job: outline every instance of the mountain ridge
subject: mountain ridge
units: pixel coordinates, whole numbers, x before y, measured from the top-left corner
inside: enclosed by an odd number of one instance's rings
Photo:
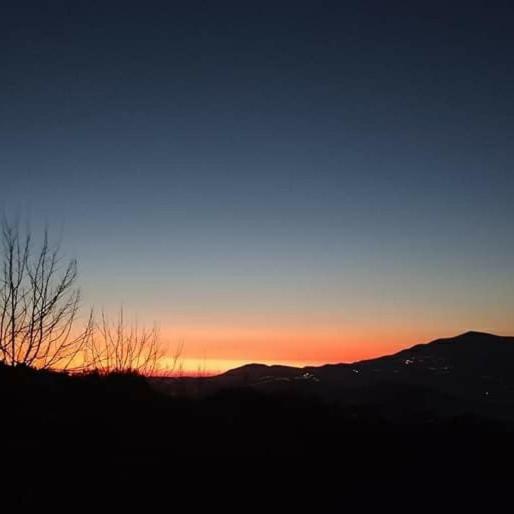
[[[290,397],[309,397],[347,408],[370,409],[387,419],[403,420],[406,415],[413,419],[419,416],[428,421],[433,416],[453,416],[466,412],[497,419],[507,419],[514,422],[514,337],[474,331],[468,331],[453,337],[441,338],[425,343],[415,345],[392,354],[372,359],[346,363],[299,367],[258,364],[248,364],[213,377],[195,378],[155,379],[154,385],[163,392],[174,395],[183,394],[204,397],[228,390],[237,391],[250,389],[260,393],[286,395]]]
[[[503,336],[496,334],[485,332],[470,330],[454,336],[442,338],[438,338],[425,343],[419,343],[393,353],[371,358],[349,362],[329,363],[316,366],[304,366],[300,367],[274,364],[270,365],[256,362],[246,364],[237,368],[233,368],[213,377],[213,378],[231,376],[241,373],[251,373],[251,371],[273,371],[286,370],[290,372],[293,370],[311,372],[315,370],[338,367],[358,366],[384,359],[399,357],[413,351],[418,351],[427,348],[431,348],[435,346],[449,344],[463,344],[476,343],[478,338],[480,344],[490,344],[492,342],[509,342],[514,343],[514,336]],[[486,343],[485,340],[490,340]]]

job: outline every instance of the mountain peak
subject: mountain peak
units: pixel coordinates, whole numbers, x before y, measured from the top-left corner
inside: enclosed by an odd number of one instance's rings
[[[494,334],[485,332],[475,331],[468,331],[453,337],[446,339],[441,340],[443,341],[457,343],[489,343],[498,342],[507,339],[511,339]]]
[[[466,332],[465,332],[455,337],[455,339],[469,338],[484,337],[501,337],[499,336],[491,333],[476,331],[471,330]]]

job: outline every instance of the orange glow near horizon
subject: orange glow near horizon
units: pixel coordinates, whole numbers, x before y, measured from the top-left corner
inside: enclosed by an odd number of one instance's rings
[[[193,376],[218,374],[251,363],[300,367],[353,362],[389,355],[420,343],[426,343],[439,338],[454,336],[472,330],[508,335],[512,333],[510,319],[500,313],[495,317],[474,315],[473,324],[468,316],[425,319],[425,316],[374,316],[372,326],[369,321],[370,316],[356,315],[347,318],[309,313],[304,316],[281,317],[269,315],[244,316],[235,314],[229,316],[216,315],[190,316],[164,313],[160,315],[169,321],[158,328],[159,339],[165,354],[158,364],[157,373],[165,375],[182,375]],[[142,323],[151,326],[149,315]],[[175,363],[174,357],[180,347],[181,351]]]
[[[214,375],[250,363],[288,365],[297,367],[322,365],[330,363],[353,362],[393,353],[414,344],[431,340],[442,335],[429,332],[409,330],[404,327],[398,327],[387,330],[320,326],[305,327],[298,329],[291,327],[256,327],[184,326],[179,329],[161,331],[161,336],[169,356],[161,360],[160,369],[164,374],[168,369],[172,374],[189,375]],[[172,356],[181,342],[184,349],[175,365]]]

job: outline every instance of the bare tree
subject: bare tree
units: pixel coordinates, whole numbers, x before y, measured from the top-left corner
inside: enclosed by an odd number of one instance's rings
[[[74,258],[66,262],[61,254],[60,245],[50,243],[48,231],[44,231],[43,239],[39,246],[35,246],[29,229],[22,231],[18,223],[11,223],[5,218],[1,222],[0,289],[0,359],[9,366],[26,365],[41,368],[52,368],[67,369],[77,364],[76,360],[91,334],[92,326],[91,314],[84,329],[77,331],[76,326],[79,311],[80,291],[76,286],[77,274],[77,262]]]
[[[151,375],[155,373],[160,360],[164,355],[163,347],[160,341],[158,331],[155,326],[150,329],[140,326],[136,323],[126,323],[123,309],[122,307],[116,320],[112,321],[102,312],[100,321],[95,324],[95,329],[86,346],[84,359],[87,370],[103,373],[119,373],[134,372],[146,375]]]

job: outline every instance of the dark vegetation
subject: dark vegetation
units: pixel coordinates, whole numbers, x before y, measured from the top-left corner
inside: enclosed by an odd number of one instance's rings
[[[318,370],[319,380],[272,380],[268,373],[265,383],[257,375],[238,383],[228,379],[249,372],[242,368],[216,378],[182,379],[148,379],[135,373],[92,373],[71,375],[21,366],[0,366],[0,380],[3,402],[2,438],[17,446],[37,449],[43,440],[50,447],[83,452],[119,449],[170,450],[181,455],[269,455],[284,454],[325,455],[335,453],[365,455],[371,451],[392,452],[426,452],[430,457],[432,447],[468,451],[470,443],[477,450],[483,442],[510,441],[514,427],[512,395],[504,396],[488,405],[482,397],[472,400],[473,389],[462,383],[463,396],[453,389],[461,380],[449,380],[451,392],[442,388],[437,373],[429,386],[423,369],[419,372],[420,380],[410,370],[408,378],[393,380],[387,369],[394,356],[358,364],[352,366],[383,366],[387,371],[376,381],[368,380],[360,384],[345,383],[343,375],[330,368],[332,379],[323,378],[323,367]],[[467,335],[448,343],[437,342],[411,350],[426,356],[438,354],[441,345],[452,344],[451,352],[466,354],[477,335]],[[196,383],[198,389],[163,391],[163,381],[171,382],[176,387],[182,382]],[[505,376],[503,367],[496,378],[504,388],[510,388]],[[479,377],[468,372],[466,380],[480,384]],[[464,362],[463,366],[470,370],[471,362]],[[503,341],[502,345],[509,348],[512,343]],[[482,335],[486,340],[494,336]],[[279,376],[285,369],[278,369]]]
[[[514,418],[510,395],[484,409],[483,398],[443,391],[435,380],[431,386],[419,384],[411,371],[409,381],[392,380],[387,370],[379,380],[356,384],[337,378],[336,368],[329,367],[332,379],[296,380],[288,368],[289,381],[280,376],[285,370],[275,368],[280,380],[274,381],[264,367],[236,370],[216,378],[150,379],[133,372],[92,372],[73,374],[15,366],[0,365],[2,463],[9,476],[2,489],[10,493],[4,504],[33,510],[63,504],[95,509],[99,505],[133,509],[136,497],[146,511],[151,503],[168,507],[170,495],[200,494],[193,504],[209,506],[223,486],[240,490],[241,482],[254,488],[250,498],[275,495],[288,483],[290,494],[304,496],[303,487],[313,495],[322,480],[335,493],[355,482],[365,491],[373,483],[383,486],[385,482],[402,489],[402,498],[410,492],[405,478],[394,479],[398,472],[430,497],[438,489],[433,480],[445,481],[452,490],[466,475],[479,482],[480,492],[507,468],[513,457]],[[367,491],[363,498],[381,502]],[[468,373],[469,384],[477,378]]]

